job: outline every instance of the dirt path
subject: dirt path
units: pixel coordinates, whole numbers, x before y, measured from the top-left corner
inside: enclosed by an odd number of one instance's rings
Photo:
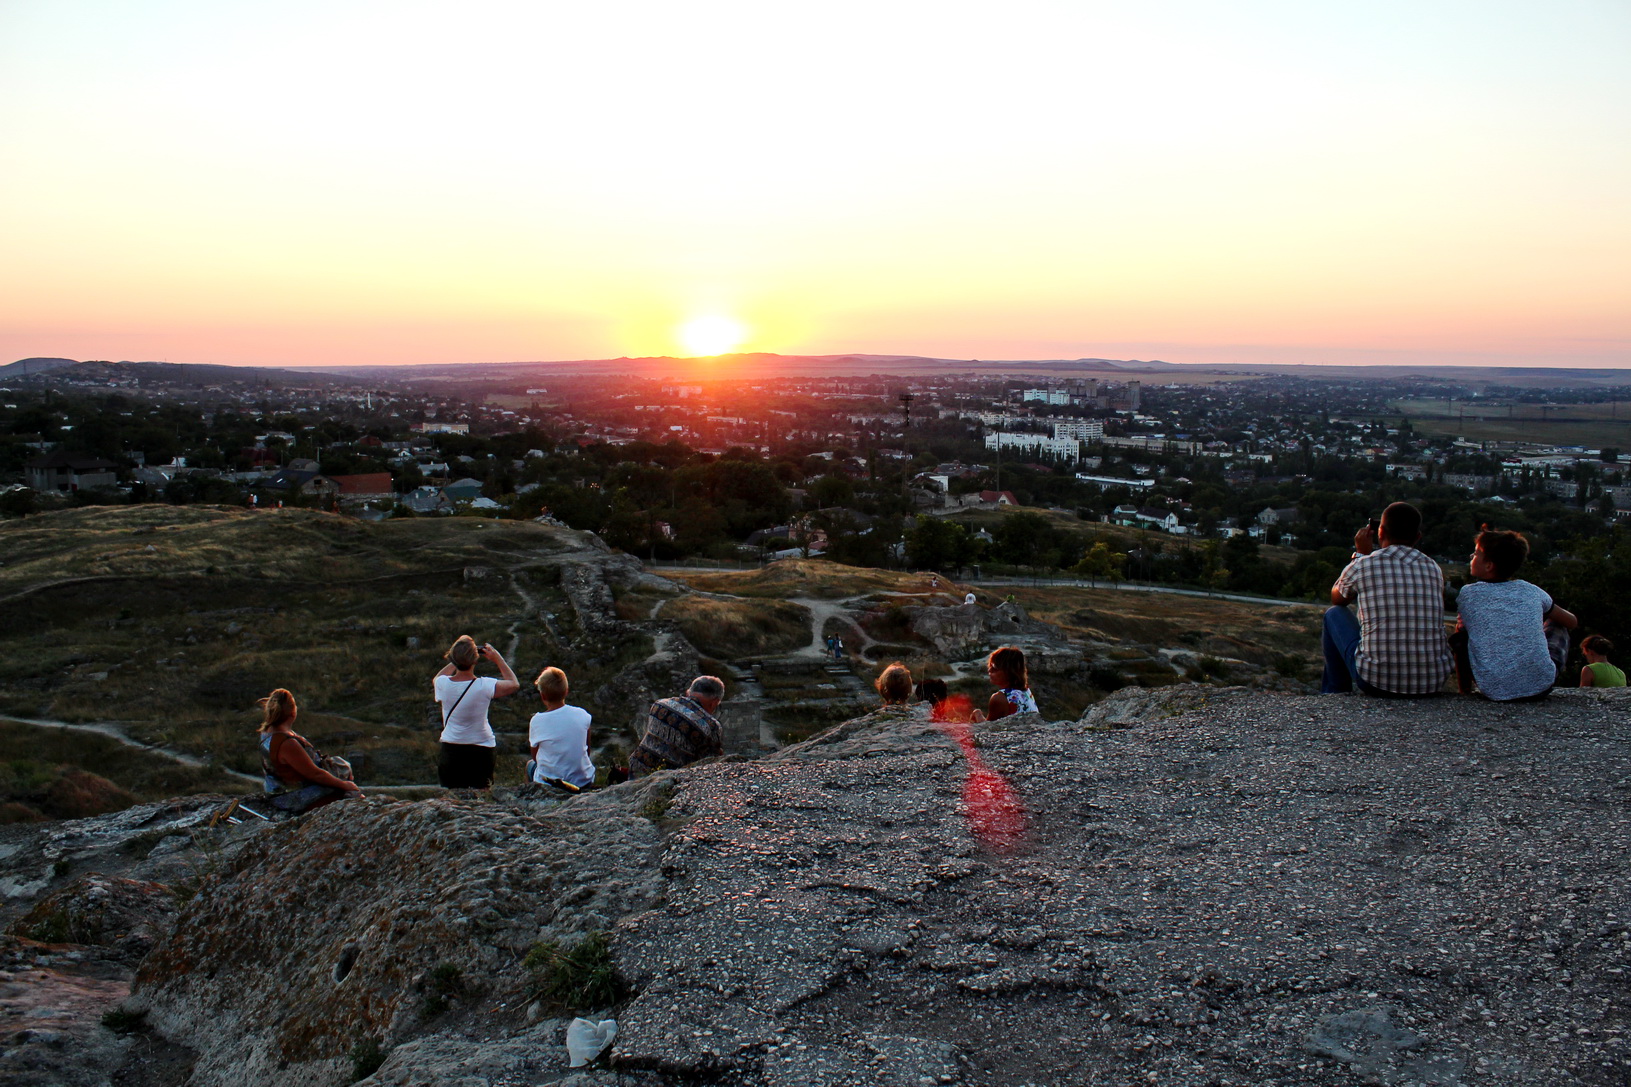
[[[846,606],[864,599],[868,593],[839,600],[822,600],[805,597],[788,597],[788,602],[803,606],[811,613],[811,644],[789,655],[800,658],[828,659],[831,655],[826,646],[823,631],[828,620],[834,618],[842,619],[853,629],[860,640],[858,644],[848,648],[859,654],[876,642],[857,624]]]
[[[172,748],[145,744],[127,735],[117,724],[109,722],[98,722],[79,724],[49,719],[27,718],[0,714],[0,721],[11,721],[38,727],[94,733],[108,737],[124,745],[166,757],[187,766],[197,768],[212,768],[230,776],[261,785],[263,780],[258,776],[242,773],[219,764]]]

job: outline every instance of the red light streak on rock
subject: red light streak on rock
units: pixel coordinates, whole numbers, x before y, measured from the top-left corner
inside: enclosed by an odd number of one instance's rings
[[[935,716],[936,722],[960,747],[969,766],[962,792],[962,808],[972,833],[984,848],[997,853],[1011,853],[1022,844],[1027,834],[1026,811],[1016,792],[1001,774],[985,766],[974,745],[971,727],[967,720],[971,706],[964,696],[956,696],[942,704]]]

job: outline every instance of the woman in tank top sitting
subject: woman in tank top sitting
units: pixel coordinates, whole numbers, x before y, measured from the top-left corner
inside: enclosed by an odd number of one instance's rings
[[[494,775],[496,739],[488,720],[488,707],[493,700],[515,693],[521,687],[511,667],[490,643],[478,648],[471,636],[461,635],[445,655],[449,662],[433,679],[434,694],[441,707],[444,726],[441,736],[438,775],[440,784],[446,788],[490,789]],[[474,669],[482,656],[494,663],[503,678],[476,677]]]
[[[271,796],[271,805],[279,810],[292,813],[306,812],[346,797],[362,797],[362,792],[355,782],[338,777],[317,764],[321,756],[307,740],[291,729],[299,709],[290,690],[279,688],[257,703],[263,708],[263,720],[259,728],[261,757],[265,789]]]

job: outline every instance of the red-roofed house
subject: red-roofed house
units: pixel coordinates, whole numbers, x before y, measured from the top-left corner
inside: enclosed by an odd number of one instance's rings
[[[1000,491],[990,490],[982,490],[979,496],[981,502],[1003,506],[1018,506],[1019,504],[1012,492],[1005,490]]]
[[[338,487],[338,500],[346,504],[356,504],[393,498],[392,480],[391,473],[385,472],[347,475],[336,475],[329,477]]]

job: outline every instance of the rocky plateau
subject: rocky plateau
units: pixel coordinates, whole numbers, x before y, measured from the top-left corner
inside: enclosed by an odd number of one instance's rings
[[[1467,698],[1402,702],[1181,684],[1119,691],[1072,721],[1026,715],[969,727],[930,723],[917,709],[866,714],[784,749],[725,758],[564,800],[535,787],[407,801],[371,797],[284,822],[222,819],[226,798],[195,797],[83,820],[0,827],[0,1080],[10,1084],[518,1086],[1065,1084],[1621,1087],[1631,1080],[1630,732],[1625,691],[1560,691],[1545,703],[1505,706]],[[569,1069],[563,1037],[573,1015],[619,1021],[612,1049],[590,1067]],[[561,989],[549,964],[579,952],[600,985]],[[943,623],[948,644],[974,636]]]

